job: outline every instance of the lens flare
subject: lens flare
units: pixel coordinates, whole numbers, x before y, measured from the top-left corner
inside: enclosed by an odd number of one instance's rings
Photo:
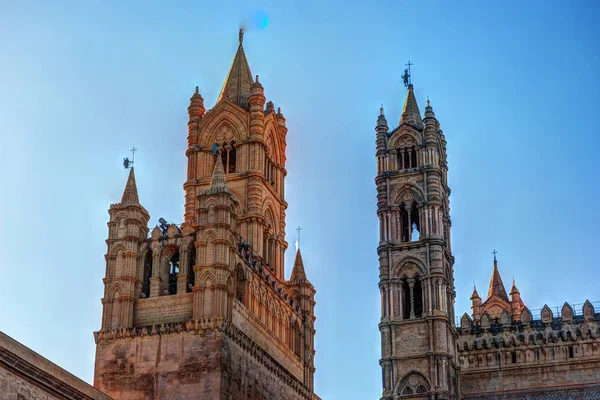
[[[250,17],[249,17],[241,24],[241,28],[245,31],[262,30],[266,29],[269,23],[269,18],[267,14],[264,10],[255,10]]]

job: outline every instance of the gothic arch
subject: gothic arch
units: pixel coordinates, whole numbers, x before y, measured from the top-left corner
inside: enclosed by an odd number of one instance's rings
[[[408,256],[397,262],[393,269],[393,277],[399,277],[404,276],[408,278],[412,278],[426,274],[426,268],[422,261],[416,258]]]
[[[401,395],[408,395],[420,393],[425,393],[429,392],[431,386],[427,378],[421,373],[415,370],[411,370],[399,381],[395,389],[395,393]]]
[[[124,243],[120,242],[119,242],[112,247],[109,254],[112,255],[116,256],[119,251],[124,252],[128,251]]]
[[[420,146],[422,141],[420,135],[414,130],[410,128],[403,128],[393,131],[392,135],[388,141],[388,149],[392,149],[409,146],[408,139],[412,140],[410,146]]]
[[[111,286],[107,294],[107,298],[115,300],[117,300],[124,291],[124,289],[121,283],[117,282],[112,285]]]
[[[265,128],[266,136],[265,145],[270,156],[277,166],[282,166],[281,151],[281,145],[278,134],[276,126],[272,118],[265,124]]]
[[[422,204],[424,199],[426,198],[425,194],[422,188],[417,185],[413,183],[406,183],[394,190],[391,197],[393,204],[399,206],[403,203],[407,206],[411,206],[413,201],[417,203],[417,205]]]
[[[200,276],[199,280],[200,284],[205,286],[205,288],[209,288],[215,281],[216,283],[216,279],[214,275],[211,271],[206,271]]]
[[[228,105],[222,102],[214,107],[204,118],[201,125],[201,132],[208,132],[198,137],[198,145],[209,148],[220,139],[228,142],[232,139],[239,143],[245,139],[245,132],[247,128],[245,111],[229,108]],[[232,134],[229,137],[228,133]]]

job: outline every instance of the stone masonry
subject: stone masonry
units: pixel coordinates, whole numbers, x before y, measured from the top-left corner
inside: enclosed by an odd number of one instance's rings
[[[475,288],[472,297],[472,316],[464,314],[459,328],[455,328],[453,257],[451,251],[449,204],[450,189],[447,184],[446,140],[428,99],[423,119],[419,112],[412,85],[407,82],[408,91],[398,128],[390,132],[382,107],[376,124],[377,194],[380,240],[378,250],[381,299],[381,320],[379,326],[381,333],[383,394],[381,400],[404,399],[600,399],[600,315],[588,300],[579,310],[566,303],[558,314],[545,305],[539,318],[535,318],[523,301],[514,281],[511,291],[507,294],[494,255],[494,265],[487,298],[483,302]]]
[[[131,168],[121,202],[110,206],[107,263],[101,329],[94,334],[97,345],[94,386],[120,400],[216,399],[220,400],[319,399],[314,393],[314,288],[307,278],[299,249],[289,279],[285,280],[284,253],[288,246],[285,237],[285,214],[287,206],[284,196],[287,127],[283,112],[265,99],[264,90],[257,76],[253,79],[244,51],[240,33],[240,43],[217,103],[207,112],[198,88],[190,99],[188,130],[188,169],[185,184],[185,210],[182,225],[163,221],[150,231],[148,227],[149,214],[139,201],[134,172]]]

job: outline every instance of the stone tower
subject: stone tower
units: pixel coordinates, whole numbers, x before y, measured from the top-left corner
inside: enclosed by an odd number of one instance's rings
[[[184,222],[180,224],[162,222],[148,234],[149,213],[140,205],[133,168],[130,172],[121,203],[110,205],[109,231],[102,324],[95,336],[97,346],[94,385],[119,400],[174,399],[319,399],[314,393],[314,288],[307,278],[302,257],[298,250],[289,281],[285,279],[284,253],[288,246],[285,237],[286,202],[284,195],[287,127],[284,116],[270,101],[265,104],[264,90],[257,76],[253,79],[244,51],[241,31],[239,46],[216,104],[208,113],[198,87],[190,99],[187,143],[188,172],[184,185],[185,201]]]
[[[376,124],[377,191],[380,238],[378,252],[380,265],[381,319],[380,325],[382,354],[380,362],[383,375],[383,399],[389,400],[407,397],[413,399],[458,399],[458,377],[456,359],[456,330],[454,324],[454,307],[453,258],[451,250],[449,204],[450,191],[447,182],[446,140],[428,100],[423,119],[415,98],[413,85],[409,84],[399,126],[390,132],[382,107]]]

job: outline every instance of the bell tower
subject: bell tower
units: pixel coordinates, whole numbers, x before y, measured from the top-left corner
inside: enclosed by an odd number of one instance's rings
[[[398,128],[390,132],[382,106],[376,125],[376,147],[377,173],[376,178],[380,235],[378,250],[380,268],[381,316],[380,325],[382,353],[380,363],[383,375],[383,400],[407,398],[416,399],[459,399],[456,357],[456,332],[454,324],[454,303],[453,258],[451,250],[449,204],[450,190],[447,183],[446,141],[429,101],[422,119],[415,97],[413,85],[408,82],[406,73],[405,83],[408,89]]]
[[[258,76],[252,77],[242,43],[243,34],[240,30],[238,47],[216,104],[207,112],[198,86],[192,95],[188,109],[187,151],[188,168],[184,183],[185,203],[182,223],[170,223],[159,217],[160,225],[149,229],[149,214],[139,201],[133,167],[130,173],[121,202],[111,205],[104,281],[103,314],[100,330],[95,332],[96,350],[94,385],[114,398],[132,400],[229,399],[285,399],[320,400],[314,392],[315,289],[308,279],[299,249],[288,281],[285,276],[284,253],[288,246],[285,236],[286,201],[284,197],[284,179],[286,175],[286,119],[271,101],[267,102]]]

